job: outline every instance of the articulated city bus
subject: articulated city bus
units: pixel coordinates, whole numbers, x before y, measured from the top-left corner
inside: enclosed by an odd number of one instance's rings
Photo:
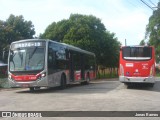
[[[145,83],[153,87],[153,86],[155,82],[155,52],[154,47],[150,46],[123,46],[125,47],[121,47],[120,52],[120,56],[119,63],[120,61],[119,68],[119,78],[120,82],[124,83],[127,85],[129,85],[133,83]]]
[[[8,77],[9,83],[11,87],[25,87],[30,88],[31,91],[41,87],[53,87],[60,86],[61,89],[65,88],[67,84],[69,84],[77,82],[84,84],[88,84],[90,80],[95,79],[96,75],[95,68],[95,54],[70,45],[49,40],[37,39],[31,39],[27,40],[22,40],[14,42],[10,45],[9,55],[8,62]]]

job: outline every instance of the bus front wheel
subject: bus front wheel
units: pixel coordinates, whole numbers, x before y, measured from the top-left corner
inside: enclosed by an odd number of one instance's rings
[[[34,92],[36,90],[40,90],[40,87],[31,87],[29,88],[31,92]]]
[[[33,87],[31,87],[29,88],[32,93],[35,89],[34,87]]]

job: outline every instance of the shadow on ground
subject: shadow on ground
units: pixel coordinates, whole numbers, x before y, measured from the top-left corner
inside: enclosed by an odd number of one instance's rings
[[[115,89],[120,85],[120,83],[116,81],[100,81],[96,82],[92,82],[88,85],[75,84],[69,85],[64,89],[62,90],[61,91],[59,87],[51,88],[47,88],[46,90],[46,88],[33,91],[31,91],[28,89],[22,89],[15,92],[17,93],[24,93],[39,94],[44,93],[42,94],[47,93],[71,93],[82,94],[80,93],[88,94],[101,93],[105,93]]]
[[[152,87],[147,84],[134,84],[127,86],[127,89],[131,89],[142,90],[146,90],[151,91],[160,92],[160,81],[156,81],[153,87]]]

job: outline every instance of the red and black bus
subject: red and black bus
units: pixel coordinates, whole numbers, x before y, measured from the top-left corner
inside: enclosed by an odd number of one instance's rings
[[[120,48],[119,71],[119,78],[120,82],[124,83],[128,85],[134,83],[145,83],[151,85],[149,86],[153,86],[155,82],[155,52],[154,47],[150,46],[124,46]]]
[[[74,46],[63,43],[56,42],[51,40],[35,39],[31,39],[27,40],[22,40],[14,42],[10,45],[9,55],[8,62],[8,77],[9,83],[11,87],[26,87],[31,89],[29,90],[35,90],[36,88],[45,87],[53,87],[60,86],[61,88],[65,88],[67,84],[69,84],[77,82],[84,84],[88,84],[90,80],[91,80],[96,78],[95,65],[95,54],[91,52],[86,51]]]

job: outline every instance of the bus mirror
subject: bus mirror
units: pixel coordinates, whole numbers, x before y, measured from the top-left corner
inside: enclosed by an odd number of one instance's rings
[[[4,53],[5,55],[5,51],[3,51],[2,58],[3,61],[5,59],[4,55],[5,57]]]
[[[14,53],[12,50],[10,53],[10,61],[13,61]]]
[[[3,62],[7,62],[8,58],[8,51],[6,51],[4,50],[2,54],[2,60]]]
[[[10,61],[13,61],[13,55],[11,53],[10,57]]]

